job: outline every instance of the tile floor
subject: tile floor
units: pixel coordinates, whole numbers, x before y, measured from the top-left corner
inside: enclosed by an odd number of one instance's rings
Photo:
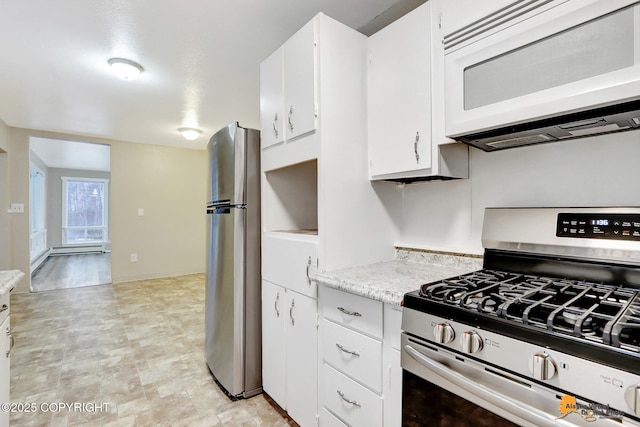
[[[11,426],[280,426],[297,425],[263,394],[246,400],[232,402],[214,382],[204,360],[204,275],[191,275],[179,277],[25,294],[14,294],[11,298],[11,318],[15,343],[11,356],[11,401],[17,403],[37,403],[38,410],[32,413],[11,413]],[[41,405],[55,402],[106,403],[107,410],[100,412],[62,410],[50,412],[41,411]]]

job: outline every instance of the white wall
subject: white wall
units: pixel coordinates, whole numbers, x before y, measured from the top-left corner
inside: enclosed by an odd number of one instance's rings
[[[640,130],[623,133],[512,149],[491,153],[487,153],[474,148],[470,148],[470,179],[464,180],[408,184],[403,190],[403,214],[401,230],[397,244],[412,247],[467,253],[482,253],[481,238],[484,207],[570,206],[640,206]]]

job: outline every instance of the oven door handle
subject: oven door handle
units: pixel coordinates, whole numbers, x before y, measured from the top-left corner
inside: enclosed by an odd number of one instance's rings
[[[458,386],[480,398],[491,403],[500,408],[525,420],[535,425],[539,426],[558,427],[556,426],[575,427],[575,424],[557,418],[547,413],[498,393],[495,392],[483,385],[479,384],[452,370],[440,363],[430,359],[414,348],[410,345],[405,345],[404,350],[416,361],[444,379]]]

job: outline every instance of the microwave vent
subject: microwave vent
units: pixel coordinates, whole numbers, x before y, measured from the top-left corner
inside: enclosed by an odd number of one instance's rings
[[[488,142],[485,144],[496,149],[501,148],[506,148],[518,146],[527,145],[544,142],[552,141],[554,138],[544,134],[540,134],[538,135],[533,135],[529,136],[506,139],[496,141],[492,142]]]
[[[640,99],[628,102],[601,107],[591,108],[586,110],[508,126],[479,132],[451,137],[459,141],[486,151],[491,151],[541,143],[572,139],[640,129]]]

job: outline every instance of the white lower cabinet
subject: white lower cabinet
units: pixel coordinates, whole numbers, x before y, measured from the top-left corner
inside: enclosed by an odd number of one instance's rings
[[[0,297],[0,326],[0,403],[10,403],[10,353],[11,349],[10,320],[10,316],[8,316],[9,298],[8,293]],[[9,412],[5,411],[0,411],[0,426],[9,426]],[[3,320],[1,318],[5,315]]]
[[[399,337],[400,333],[401,309],[375,300],[326,287],[321,285],[318,290],[318,309],[321,317],[319,350],[321,361],[319,406],[321,410],[320,422],[322,426],[344,425],[354,427],[384,426],[388,427],[399,426],[401,422],[402,371],[400,365]]]
[[[263,389],[302,427],[317,425],[317,315],[316,300],[291,290],[263,280],[262,285],[263,376]]]

